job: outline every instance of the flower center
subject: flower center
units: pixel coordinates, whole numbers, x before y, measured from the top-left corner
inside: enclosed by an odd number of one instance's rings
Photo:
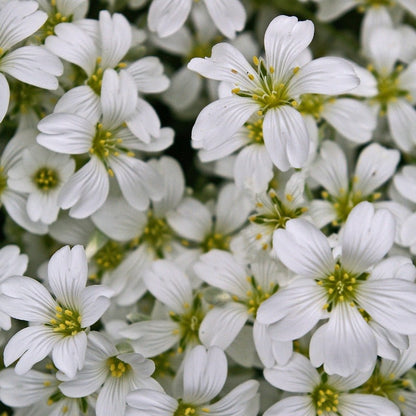
[[[288,98],[287,92],[286,85],[282,83],[273,86],[269,92],[265,92],[260,96],[256,96],[255,100],[259,102],[262,106],[264,111],[270,108],[273,108],[288,104],[289,96]]]
[[[194,406],[186,403],[183,403],[180,398],[179,402],[178,407],[175,412],[173,416],[197,416],[196,410],[197,410]]]
[[[87,85],[98,95],[102,94],[101,93],[102,82],[104,70],[100,65],[103,58],[99,57],[97,59],[96,67],[94,72],[86,82]]]
[[[385,75],[379,74],[370,64],[368,68],[371,71],[377,80],[378,95],[372,99],[381,105],[381,115],[385,114],[387,110],[387,106],[389,102],[393,102],[397,100],[397,98],[405,97],[410,100],[411,98],[409,91],[400,88],[399,76],[403,69],[403,65],[397,65],[391,74]]]
[[[369,274],[365,273],[358,276],[351,274],[346,271],[338,264],[335,265],[334,273],[322,279],[317,280],[317,284],[324,288],[327,294],[327,302],[323,307],[329,311],[331,311],[339,302],[350,302],[351,306],[355,306],[355,300],[356,290],[361,281],[365,281]]]
[[[305,115],[312,115],[315,119],[319,120],[321,116],[323,110],[323,106],[326,100],[326,97],[321,95],[315,94],[305,94],[301,96],[301,101],[298,107],[298,111]]]
[[[311,397],[316,410],[316,414],[319,416],[327,412],[338,412],[339,396],[338,392],[334,389],[325,383],[322,383],[316,387],[311,394]]]
[[[120,378],[121,377],[127,372],[131,369],[131,366],[128,364],[115,357],[112,357],[107,360],[107,365],[111,373],[111,376],[116,378]]]
[[[347,192],[344,188],[339,190],[339,195],[335,197],[331,195],[326,191],[322,191],[322,197],[330,202],[333,206],[336,213],[336,219],[332,223],[333,226],[337,226],[345,222],[349,214],[354,207],[361,202],[364,201],[374,202],[382,196],[378,191],[368,195],[362,195],[362,192],[358,190],[353,191],[352,186]],[[359,180],[354,176],[353,182]]]
[[[58,390],[48,397],[47,401],[47,405],[50,406],[63,400],[63,404],[59,411],[62,411],[58,414],[66,414],[69,410],[68,401],[73,401],[77,402],[79,409],[81,413],[86,415],[88,411],[88,400],[84,397],[75,399],[66,397],[60,390]]]
[[[249,312],[255,319],[259,306],[279,289],[279,285],[276,283],[271,283],[270,288],[264,288],[258,284],[254,276],[248,276],[247,279],[251,286],[251,289],[246,292],[247,298],[245,302]],[[234,296],[233,298],[235,301],[236,299]]]
[[[48,18],[41,29],[41,34],[39,40],[43,42],[47,37],[55,34],[55,28],[58,24],[66,22],[72,22],[73,15],[67,16],[63,15],[57,10],[56,5],[56,0],[51,1],[52,10],[48,16]]]
[[[261,109],[258,113],[261,117],[268,109],[286,105],[298,106],[295,100],[289,96],[287,84],[289,80],[284,81],[276,79],[275,68],[271,66],[267,69],[264,59],[254,56],[253,60],[258,77],[256,78],[253,73],[244,74],[252,81],[256,80],[257,86],[251,90],[242,90],[239,85],[232,89],[232,93],[242,97],[250,97],[260,105]],[[294,74],[298,72],[299,68],[295,68],[292,73]],[[233,73],[237,74],[238,70],[232,69]]]
[[[110,154],[117,156],[119,155],[118,149],[118,145],[122,143],[122,139],[116,138],[114,137],[112,132],[104,129],[102,123],[97,123],[95,135],[93,139],[91,148],[89,150],[90,153],[95,155],[102,160],[107,159]]]
[[[124,257],[124,251],[121,245],[114,241],[109,241],[98,251],[94,257],[97,266],[105,270],[112,270],[116,268],[120,264]]]
[[[50,320],[49,325],[53,327],[53,331],[67,336],[71,335],[75,335],[83,330],[81,324],[82,318],[78,312],[68,308],[63,309],[60,305],[56,306],[56,311],[55,318]]]
[[[208,235],[207,235],[204,240],[201,244],[202,249],[204,253],[214,249],[224,250],[227,251],[229,250],[230,236],[225,235],[220,233],[212,233]]]
[[[40,88],[27,84],[20,82],[12,82],[11,88],[10,101],[10,113],[18,115],[21,113],[25,114],[30,110],[34,111],[37,115],[41,116],[43,112],[43,104],[47,108],[44,98],[44,91]],[[53,100],[53,96],[50,96],[50,99]]]
[[[175,353],[172,349],[165,352],[154,357],[152,357],[152,361],[154,362],[155,366],[155,370],[152,377],[156,379],[163,378],[166,376],[175,376],[176,372],[173,367],[172,363],[172,359],[175,355]]]
[[[142,242],[146,242],[149,246],[153,248],[158,256],[162,258],[164,256],[163,252],[163,248],[169,249],[167,245],[172,238],[172,230],[164,218],[159,218],[154,215],[153,211],[149,210],[147,214],[148,215],[148,219],[142,235],[140,239]]]
[[[199,343],[199,336],[198,334],[200,325],[203,319],[205,314],[203,310],[201,300],[197,294],[194,299],[192,305],[186,304],[184,305],[186,312],[180,315],[170,310],[169,314],[171,319],[179,324],[179,329],[173,332],[180,334],[179,349],[180,352],[184,350],[188,344],[192,344]]]
[[[249,219],[252,223],[262,225],[272,229],[271,231],[281,228],[285,228],[287,221],[300,216],[307,211],[307,207],[290,207],[289,203],[293,201],[294,197],[290,194],[285,194],[286,202],[280,199],[274,191],[269,191],[267,201],[256,203],[258,213],[249,217]],[[256,238],[260,240],[262,236],[260,233]]]
[[[37,170],[33,177],[33,180],[36,185],[41,191],[46,192],[57,187],[59,183],[59,175],[57,171],[48,167],[44,167]]]
[[[192,58],[203,58],[209,56],[211,53],[212,48],[214,45],[223,41],[223,36],[215,36],[211,41],[203,43],[201,43],[197,42],[193,47],[189,54],[185,57],[184,64],[188,63]]]
[[[372,375],[363,385],[358,391],[367,394],[372,394],[380,396],[385,397],[395,402],[404,402],[405,399],[401,392],[408,389],[411,383],[405,379],[397,378],[395,374],[393,373],[386,375],[381,374],[380,370],[379,365],[377,365]]]
[[[257,144],[264,144],[263,135],[263,121],[262,119],[258,119],[258,120],[252,123],[246,123],[245,126],[247,128],[248,132],[248,136],[252,143]]]

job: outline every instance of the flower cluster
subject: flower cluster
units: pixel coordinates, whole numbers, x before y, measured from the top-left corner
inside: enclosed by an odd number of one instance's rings
[[[416,416],[416,29],[416,0],[103,0],[0,0],[0,219],[2,224],[0,258],[0,414],[10,416]]]

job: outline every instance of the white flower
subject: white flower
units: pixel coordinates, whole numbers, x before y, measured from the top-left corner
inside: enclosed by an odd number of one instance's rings
[[[13,47],[37,31],[43,24],[48,17],[45,13],[37,10],[39,6],[37,2],[33,1],[8,1],[0,10],[0,122],[2,121],[7,111],[9,102],[10,90],[6,77],[1,73],[3,72],[23,82],[42,88],[50,90],[54,90],[58,88],[58,81],[56,77],[62,74],[63,70],[62,64],[58,58],[44,48],[39,46],[25,46],[12,50]]]
[[[144,275],[144,280],[148,289],[157,300],[166,306],[166,319],[158,319],[146,320],[135,323],[120,331],[120,335],[128,338],[136,351],[147,357],[153,357],[179,344],[178,352],[181,352],[199,343],[199,329],[206,312],[206,308],[202,302],[198,293],[194,295],[190,280],[175,263],[165,260],[156,260]]]
[[[16,191],[28,194],[27,207],[27,212],[30,219],[35,222],[40,221],[46,224],[51,224],[56,220],[59,212],[58,197],[60,191],[66,182],[73,173],[75,168],[75,161],[66,155],[62,155],[51,152],[37,145],[24,149],[21,160],[12,167],[9,171],[9,175],[8,184],[10,188]]]
[[[161,37],[166,37],[178,31],[184,24],[191,10],[193,4],[193,0],[153,0],[149,8],[148,23],[149,29],[156,32]],[[239,0],[204,0],[204,4],[209,14],[217,28],[226,36],[230,38],[234,38],[236,33],[244,28],[246,17],[245,9]]]
[[[167,216],[168,223],[177,234],[185,239],[184,244],[192,247],[193,244],[197,244],[199,253],[208,251],[215,248],[225,250],[229,250],[232,235],[236,233],[246,221],[251,208],[251,201],[243,190],[238,189],[234,184],[230,183],[222,188],[219,193],[217,202],[214,209],[214,213],[210,212],[209,208],[199,201],[191,197],[185,198],[178,206],[175,211],[170,211]]]
[[[87,343],[87,329],[100,318],[110,304],[109,297],[112,292],[101,286],[95,286],[85,287],[87,280],[87,263],[84,250],[81,246],[75,246],[71,251],[67,245],[54,254],[48,264],[48,281],[55,299],[42,284],[31,278],[19,276],[13,276],[1,284],[1,293],[0,297],[3,310],[12,317],[30,322],[31,326],[25,328],[14,335],[6,346],[4,353],[4,362],[7,367],[19,358],[15,368],[18,374],[24,374],[36,363],[44,358],[52,351],[52,358],[55,366],[69,377],[75,376],[76,371],[83,367]]]
[[[235,239],[240,239],[248,256],[256,257],[260,251],[270,252],[273,246],[273,235],[276,230],[280,228],[285,228],[287,222],[291,219],[301,217],[309,220],[308,213],[308,207],[309,203],[305,200],[304,194],[305,184],[305,174],[302,172],[294,172],[289,175],[281,174],[277,176],[278,185],[277,189],[272,188],[267,192],[263,192],[256,195],[255,213],[249,216],[250,223]]]
[[[371,267],[377,264],[391,248],[394,237],[395,226],[393,216],[386,210],[381,209],[376,212],[370,203],[362,202],[351,211],[341,237],[342,253],[338,260],[334,259],[327,238],[311,224],[299,219],[289,221],[285,230],[277,230],[274,239],[274,249],[282,262],[300,276],[261,305],[256,318],[262,323],[272,325],[278,340],[294,340],[304,335],[316,325],[320,320],[329,318],[328,322],[318,328],[312,335],[310,346],[310,355],[312,363],[316,366],[324,365],[326,373],[347,376],[358,370],[365,371],[373,367],[377,356],[377,334],[371,326],[375,324],[385,330],[384,337],[394,343],[393,339],[399,334],[399,338],[416,332],[416,286],[413,282],[392,275],[380,277],[378,272],[371,273]]]
[[[416,61],[413,61],[406,67],[398,63],[401,53],[402,37],[399,31],[388,27],[377,27],[370,32],[366,54],[371,63],[368,67],[370,71],[359,69],[362,86],[367,85],[367,89],[360,92],[361,87],[356,91],[352,91],[353,94],[361,95],[369,98],[375,114],[379,113],[381,117],[386,116],[392,138],[399,148],[405,152],[412,152],[416,145],[416,110],[412,107],[416,101],[416,89],[414,83],[416,72]]]
[[[369,372],[358,372],[347,378],[320,373],[314,368],[309,360],[300,354],[294,353],[287,366],[277,366],[264,370],[265,379],[274,386],[293,393],[303,393],[303,395],[295,395],[281,400],[265,412],[263,416],[308,416],[321,415],[364,416],[400,416],[400,410],[386,398],[370,394],[349,393],[349,391],[361,385],[369,376]]]
[[[96,405],[96,416],[123,415],[125,410],[125,402],[127,394],[131,391],[139,388],[158,389],[158,383],[150,377],[156,367],[153,362],[136,353],[120,353],[110,340],[100,333],[92,331],[89,335],[89,340],[84,367],[77,374],[75,378],[65,381],[58,387],[67,397],[85,397],[95,392],[102,387],[98,394]]]
[[[127,399],[128,408],[127,415],[132,416],[139,416],[145,414],[154,414],[160,416],[183,416],[198,415],[205,416],[209,415],[222,416],[257,416],[258,408],[255,397],[258,389],[258,382],[254,380],[247,381],[239,385],[217,402],[209,404],[220,392],[226,380],[227,372],[227,361],[224,353],[219,347],[212,347],[207,350],[202,346],[198,346],[191,350],[184,360],[183,369],[183,386],[178,394],[179,398],[175,399],[165,393],[153,390],[141,389],[128,394]]]
[[[92,416],[91,408],[85,398],[75,399],[65,397],[59,389],[60,383],[55,374],[46,373],[35,370],[29,370],[25,375],[17,375],[13,369],[6,369],[0,372],[0,399],[6,404],[14,408],[14,414],[22,416],[78,416],[82,413],[84,415]],[[47,365],[47,369],[51,370],[51,365]]]
[[[163,189],[160,177],[154,168],[148,164],[136,158],[133,150],[141,148],[139,140],[124,127],[124,123],[134,110],[137,97],[131,76],[124,71],[118,74],[113,69],[107,69],[104,74],[101,98],[102,112],[102,118],[86,118],[80,115],[67,113],[54,113],[41,120],[37,128],[42,132],[37,137],[38,143],[58,153],[75,154],[89,154],[89,161],[71,177],[61,190],[59,198],[60,206],[64,209],[71,208],[70,215],[76,218],[85,218],[99,209],[107,199],[110,184],[109,177],[115,177],[126,200],[131,206],[141,210],[146,209],[149,203],[149,199],[160,199]],[[173,132],[168,129],[168,136],[173,137]]]
[[[193,146],[198,149],[210,150],[223,144],[255,113],[263,117],[263,138],[271,160],[281,170],[287,170],[291,167],[299,168],[304,166],[308,156],[310,139],[301,115],[296,109],[297,101],[301,95],[311,93],[332,95],[346,92],[357,86],[359,82],[351,65],[343,59],[329,57],[313,60],[300,68],[298,59],[312,40],[314,29],[313,23],[309,21],[299,22],[297,17],[279,16],[271,22],[266,31],[265,38],[266,59],[253,57],[255,68],[251,66],[239,51],[229,44],[223,43],[215,45],[210,58],[195,58],[188,64],[188,68],[197,72],[206,77],[227,82],[232,86],[232,95],[213,102],[202,110],[195,123],[192,133]]]
[[[412,335],[409,339],[409,345],[406,350],[402,350],[398,358],[393,360],[382,359],[377,365],[372,375],[369,379],[358,391],[386,397],[397,405],[404,416],[413,416],[416,411],[416,393],[411,389],[412,383],[409,371],[416,364],[416,339]]]
[[[400,158],[400,152],[395,149],[387,149],[376,143],[370,144],[360,152],[355,168],[354,175],[349,175],[346,156],[340,146],[333,142],[327,140],[322,143],[319,156],[310,168],[310,175],[316,182],[324,187],[323,196],[325,201],[315,200],[311,202],[310,214],[313,218],[316,225],[320,228],[331,222],[335,226],[345,222],[352,208],[364,200],[373,202],[379,199],[382,194],[375,191],[391,178],[395,171]]]
[[[145,57],[130,64],[122,61],[132,45],[132,29],[127,19],[123,15],[116,13],[112,17],[108,11],[104,10],[100,12],[98,24],[81,25],[70,23],[62,23],[55,27],[55,36],[49,36],[45,43],[46,47],[59,57],[81,68],[87,77],[84,83],[71,89],[61,97],[55,108],[54,112],[76,113],[88,118],[100,117],[100,97],[102,89],[103,76],[106,69],[114,69],[121,72],[127,71],[133,77],[136,93],[154,93],[166,90],[169,84],[169,80],[163,73],[163,67],[158,58],[154,57]],[[146,138],[148,133],[158,139],[161,133],[159,119],[151,106],[139,97],[132,106],[132,120],[126,120],[134,133],[140,128],[147,132],[142,141],[147,142]]]
[[[29,144],[33,144],[33,140],[35,133],[31,130],[21,130],[10,140],[3,151],[0,160],[0,201],[12,219],[20,226],[34,234],[45,234],[48,226],[40,222],[35,222],[30,219],[27,212],[27,200],[23,194],[12,189],[8,185],[8,176],[9,172],[19,161],[22,155],[23,151]]]
[[[143,281],[143,274],[151,265],[153,260],[160,258],[173,258],[186,250],[180,239],[168,224],[166,218],[169,212],[175,210],[182,200],[185,189],[185,179],[180,165],[172,158],[164,156],[159,160],[152,160],[148,163],[162,176],[163,184],[163,197],[158,201],[153,201],[147,212],[139,211],[128,205],[122,197],[110,197],[103,206],[91,217],[95,225],[112,240],[107,243],[94,255],[98,276],[103,284],[114,290],[115,294],[112,299],[119,305],[130,305],[137,301],[146,291],[146,287]],[[128,252],[121,245],[128,243],[133,249]]]
[[[220,305],[216,307],[216,298],[212,299],[214,308],[209,311],[203,320],[199,329],[199,335],[203,344],[207,346],[217,345],[224,350],[228,348],[240,332],[248,320],[253,324],[253,337],[257,352],[264,365],[270,367],[277,361],[284,365],[292,354],[292,342],[285,342],[275,343],[272,348],[266,326],[259,323],[256,318],[257,310],[261,304],[278,290],[282,280],[280,271],[277,264],[268,257],[264,255],[246,267],[238,262],[230,253],[218,250],[213,250],[201,256],[199,261],[193,266],[197,276],[211,286],[223,290],[218,301]]]

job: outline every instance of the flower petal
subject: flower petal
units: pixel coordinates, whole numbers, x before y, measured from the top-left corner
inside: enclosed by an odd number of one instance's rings
[[[107,197],[109,190],[109,183],[107,171],[101,161],[97,158],[93,156],[87,164],[74,174],[62,188],[58,201],[63,209],[71,208],[69,214],[75,218],[85,218],[89,216],[99,209],[104,203]]]
[[[273,66],[277,79],[283,82],[291,75],[290,70],[293,66],[296,59],[308,46],[312,40],[314,32],[314,26],[312,22],[308,20],[299,22],[297,18],[293,16],[292,17],[282,15],[273,19],[269,25],[265,33],[264,43],[266,54],[267,66]]]
[[[393,215],[386,209],[375,210],[372,204],[368,202],[361,202],[349,214],[341,239],[342,251],[341,262],[345,270],[351,273],[360,273],[364,272],[370,267],[382,259],[390,249],[394,241],[395,229],[395,223]]]
[[[102,82],[101,93],[102,121],[103,127],[108,130],[113,130],[119,128],[123,122],[125,122],[133,112],[136,106],[137,100],[137,92],[135,88],[134,81],[127,71],[122,71],[118,74],[114,69],[107,69],[104,73]]]
[[[282,262],[290,269],[302,276],[310,278],[320,278],[330,274],[333,272],[335,264],[327,237],[313,225],[304,219],[293,219],[288,221],[285,230],[281,229],[276,230],[274,234],[273,243],[274,250]]]
[[[291,397],[287,397],[279,401],[274,405],[268,409],[266,411],[263,416],[300,416],[298,415],[307,416],[316,416],[316,410],[313,404],[312,400],[310,396],[293,396]]]
[[[269,109],[264,117],[263,128],[264,143],[273,162],[280,170],[286,171],[291,167],[300,168],[304,166],[308,158],[309,148],[310,142],[308,133],[302,117],[298,111],[291,107],[285,105],[280,107]]]
[[[224,307],[217,307],[209,311],[205,316],[199,328],[199,337],[201,341],[206,347],[217,346],[224,350],[227,349],[237,336],[246,322],[249,316],[247,309],[248,308],[243,305],[234,302],[225,305]]]
[[[337,99],[333,102],[326,103],[322,112],[322,117],[326,119],[328,123],[332,125],[340,134],[355,143],[364,143],[369,141],[372,137],[373,132],[376,127],[377,120],[376,116],[369,106],[357,100],[346,98],[340,98],[342,99]]]
[[[202,346],[195,346],[188,354],[184,362],[184,372],[183,381],[184,385],[183,398],[184,402],[191,403],[195,405],[200,405],[208,402],[214,398],[221,390],[226,380],[227,372],[227,360],[224,352],[218,347],[211,347],[207,350]]]
[[[291,78],[288,87],[289,94],[295,97],[303,94],[310,93],[333,95],[342,94],[347,92],[359,85],[359,79],[355,73],[352,65],[345,59],[333,57],[323,57],[312,61],[300,68],[298,72]]]
[[[245,7],[237,0],[212,0],[205,3],[208,12],[218,29],[226,36],[231,39],[235,38],[236,31],[241,31],[244,27],[246,16]]]
[[[102,10],[99,15],[99,28],[102,60],[101,64],[103,68],[114,68],[123,58],[127,53],[130,48],[132,40],[132,32],[129,21],[120,13],[115,13],[112,15],[106,10]]]
[[[236,159],[234,167],[234,174],[235,182],[238,187],[243,189],[247,188],[251,190],[256,194],[267,190],[268,184],[273,177],[273,164],[265,146],[253,144],[240,151]]]
[[[71,23],[61,23],[54,28],[56,36],[48,36],[45,42],[46,47],[57,56],[82,68],[88,76],[92,75],[95,69],[98,52],[95,47],[93,39],[86,32],[76,25]]]
[[[397,101],[389,103],[387,107],[387,117],[389,124],[391,134],[398,147],[405,152],[411,152],[416,144],[416,111],[411,104],[402,99],[398,99]]]
[[[415,322],[416,306],[414,300],[416,293],[416,285],[412,282],[400,279],[381,279],[377,280],[369,280],[361,284],[359,290],[356,295],[356,298],[361,307],[365,309],[375,321],[376,321],[382,326],[392,331],[407,335],[416,333],[416,320]]]
[[[159,174],[152,166],[145,162],[132,157],[121,154],[118,156],[110,156],[110,165],[119,184],[122,193],[127,202],[134,208],[141,210],[145,210],[149,205],[149,199],[160,200],[163,194],[163,183]]]
[[[47,323],[54,317],[56,304],[48,291],[42,284],[35,280],[27,277],[17,276],[13,276],[1,283],[1,310],[5,312],[13,318],[36,323]]]
[[[10,96],[10,89],[7,81],[4,75],[0,73],[0,124],[7,112],[9,104]]]
[[[145,415],[152,414],[152,416],[172,416],[178,406],[178,402],[163,392],[156,391],[156,390],[140,389],[127,394],[127,404],[140,412],[139,415]],[[137,413],[127,413],[132,416],[137,415]]]
[[[19,360],[15,367],[16,373],[20,375],[24,374],[30,370],[34,364],[45,358],[50,352],[57,341],[62,337],[53,332],[52,329],[43,325],[41,326],[31,326],[23,329],[14,335],[9,341],[4,350],[4,364],[8,366],[19,358]]]
[[[48,281],[51,288],[57,299],[63,306],[77,310],[80,306],[79,303],[82,291],[86,287],[88,270],[85,252],[82,246],[77,245],[71,249],[68,245],[55,252],[48,264]]]
[[[300,338],[313,328],[318,321],[326,317],[323,307],[326,300],[325,292],[317,285],[315,281],[308,279],[298,279],[287,287],[280,290],[261,304],[257,312],[257,320],[261,323],[271,325],[268,330],[273,332],[273,339],[280,341],[289,341]]]
[[[211,214],[207,208],[200,202],[195,199],[189,198],[185,198],[175,211],[167,213],[167,219],[170,226],[181,236],[196,242],[202,242],[207,235],[211,232],[212,226],[212,219]]]
[[[2,4],[0,14],[0,46],[5,52],[35,32],[44,24],[48,17],[46,13],[42,11],[37,11],[39,4],[34,1],[28,1],[24,3],[20,3],[16,1],[10,1]]]
[[[383,76],[389,75],[393,70],[394,66],[400,55],[401,44],[402,40],[399,32],[392,28],[385,27],[377,27],[371,32],[367,42],[368,54],[376,70]]]
[[[206,406],[207,410],[202,414],[205,416],[211,415],[212,416],[220,416],[224,415],[231,416],[237,416],[241,415],[250,416],[254,416],[258,414],[259,407],[258,400],[255,399],[259,388],[259,382],[255,380],[249,380],[237,386],[221,399],[213,404]]]
[[[154,0],[150,5],[148,17],[148,25],[150,30],[157,32],[158,36],[162,37],[166,37],[178,31],[184,24],[190,12],[192,5],[192,0],[180,0],[173,2],[167,2],[164,0]]]
[[[148,93],[158,93],[166,90],[169,86],[170,82],[168,77],[163,74],[164,68],[158,57],[148,56],[136,61],[127,67],[127,71],[133,78],[135,82],[137,90],[141,93],[147,94]]]
[[[192,292],[192,288],[189,279],[175,263],[167,260],[157,260],[152,265],[151,269],[145,272],[144,277],[145,283],[149,290],[158,300],[166,305],[176,313],[181,314],[191,305],[193,299]]]
[[[221,289],[244,299],[247,297],[246,293],[250,288],[247,282],[246,277],[247,273],[245,269],[230,252],[214,249],[199,257],[199,261],[194,266],[194,270],[198,277],[210,285]]]
[[[336,374],[347,377],[358,371],[371,371],[375,364],[377,357],[377,347],[376,340],[369,326],[355,306],[351,306],[346,302],[340,302],[331,312],[330,320],[322,326],[313,334],[310,345],[310,355],[312,364],[317,367],[323,364],[325,372],[329,374]]]
[[[380,416],[398,416],[401,414],[399,409],[393,402],[386,398],[374,395],[353,393],[355,394],[344,394],[340,396],[339,401],[338,409],[340,413],[350,416],[371,416],[375,415]]]
[[[62,113],[54,113],[47,116],[40,121],[37,126],[41,133],[37,137],[37,142],[48,149],[59,153],[70,154],[80,154],[88,152],[95,134],[95,126],[90,120],[76,114]]]
[[[319,20],[326,22],[326,21],[330,21],[335,19],[356,6],[356,0],[321,0],[319,3],[319,8],[317,16]]]
[[[39,46],[25,46],[11,52],[2,58],[0,66],[2,70],[22,82],[42,88],[50,90],[56,90],[59,85],[56,77],[63,74],[63,66],[60,60],[54,55],[46,49]]]
[[[209,150],[219,145],[235,133],[249,118],[260,107],[253,99],[236,96],[231,96],[220,99],[210,104],[203,109],[198,116],[192,130],[192,136],[193,144],[200,148],[204,148]]]
[[[151,320],[149,321],[144,321],[133,324],[124,329],[120,330],[120,335],[127,338],[133,346],[135,351],[146,357],[152,357],[160,354],[174,346],[179,340],[180,336],[178,332],[178,325],[176,322],[165,320]]]
[[[84,332],[80,332],[73,336],[67,336],[62,338],[54,345],[52,353],[52,358],[55,366],[68,377],[71,378],[75,377],[77,370],[80,370],[84,364],[87,345],[87,336]]]
[[[309,393],[313,391],[314,387],[320,383],[320,377],[317,371],[306,357],[300,354],[295,352],[287,364],[283,366],[276,365],[271,368],[264,369],[264,375],[267,381],[274,386],[282,390],[297,393]]]

